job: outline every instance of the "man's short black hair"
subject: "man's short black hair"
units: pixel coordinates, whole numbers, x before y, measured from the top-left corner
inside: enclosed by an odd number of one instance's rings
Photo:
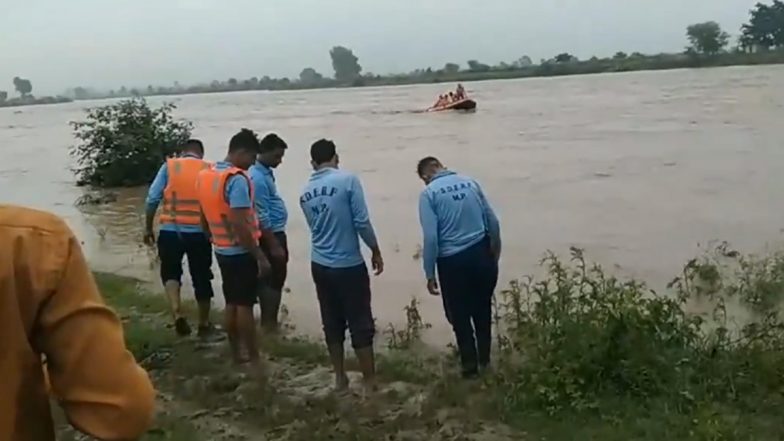
[[[279,149],[287,149],[287,145],[285,141],[276,134],[274,133],[270,133],[263,138],[260,142],[260,149],[259,151],[263,153],[273,151]]]
[[[251,129],[244,128],[232,137],[229,144],[229,152],[232,153],[244,150],[249,151],[258,152],[260,149],[260,144],[257,135]]]
[[[203,144],[200,140],[196,139],[190,139],[185,142],[182,150],[188,152],[197,152],[204,153],[204,148]]]
[[[312,161],[317,165],[320,165],[333,159],[336,155],[336,147],[333,141],[325,139],[321,139],[312,144],[310,153]]]
[[[418,176],[422,176],[426,168],[434,165],[439,166],[441,165],[441,162],[436,158],[432,156],[429,156],[422,159],[418,162],[417,169]]]

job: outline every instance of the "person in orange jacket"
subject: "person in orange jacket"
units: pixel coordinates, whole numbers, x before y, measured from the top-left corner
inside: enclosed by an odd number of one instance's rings
[[[196,180],[200,171],[210,166],[204,159],[204,145],[198,140],[192,139],[186,142],[179,157],[169,158],[161,167],[150,187],[146,202],[146,224],[144,242],[151,246],[157,243],[157,249],[160,262],[160,274],[169,303],[175,329],[178,335],[185,336],[191,333],[190,325],[181,310],[181,279],[183,272],[183,257],[187,255],[189,268],[199,312],[198,333],[199,337],[207,337],[215,331],[210,321],[211,300],[213,296],[212,279],[212,247],[201,226],[199,202],[196,192]],[[157,242],[153,230],[154,218],[160,202],[164,202],[159,219],[160,225]]]
[[[227,158],[210,168],[200,171],[197,180],[197,192],[202,214],[202,225],[212,241],[221,273],[226,304],[225,313],[226,327],[233,358],[236,363],[250,362],[256,364],[259,360],[253,311],[261,278],[267,275],[271,269],[270,262],[259,246],[262,235],[254,205],[254,188],[246,171],[255,163],[260,144],[255,133],[244,128],[230,140]]]
[[[125,346],[122,325],[115,313],[105,305],[83,256],[80,244],[63,220],[51,214],[18,206],[0,205],[0,244],[9,245],[0,247],[0,374],[2,381],[0,397],[0,441],[55,441],[48,389],[64,411],[69,422],[83,433],[102,440],[130,440],[139,438],[152,424],[155,393],[147,373],[139,366]]]

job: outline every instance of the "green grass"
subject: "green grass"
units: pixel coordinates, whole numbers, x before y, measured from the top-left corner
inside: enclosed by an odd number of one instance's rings
[[[495,369],[480,380],[468,382],[459,379],[455,354],[429,351],[422,345],[421,334],[427,330],[414,299],[405,309],[406,327],[386,331],[388,349],[378,354],[377,364],[383,392],[364,405],[330,394],[297,392],[298,382],[312,374],[322,375],[306,388],[322,388],[331,382],[324,344],[292,335],[261,338],[262,349],[272,363],[259,375],[239,378],[221,349],[202,349],[195,339],[177,339],[167,326],[166,303],[162,295],[148,295],[136,281],[103,274],[96,276],[107,301],[124,317],[128,345],[142,360],[152,354],[171,352],[171,360],[157,371],[158,387],[206,409],[234,409],[233,420],[265,433],[272,440],[286,441],[335,439],[412,441],[465,439],[484,430],[503,428],[513,435],[475,439],[577,440],[784,440],[780,418],[784,411],[784,325],[778,315],[784,283],[784,254],[757,257],[741,256],[722,247],[719,258],[714,255],[691,260],[666,296],[652,293],[641,282],[621,280],[586,262],[581,250],[572,250],[572,261],[564,262],[551,255],[544,260],[545,276],[513,283],[499,296],[497,317],[504,332],[498,336]],[[163,419],[154,439],[191,439],[187,423],[181,428]],[[730,325],[726,305],[731,301],[752,310],[750,322]],[[699,315],[689,312],[690,301],[699,300],[713,303],[713,314]],[[355,361],[348,360],[347,367],[355,369]]]

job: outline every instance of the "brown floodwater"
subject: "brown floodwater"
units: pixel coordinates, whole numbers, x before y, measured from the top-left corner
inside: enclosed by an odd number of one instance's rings
[[[290,92],[252,92],[155,98],[151,102],[172,101],[178,105],[177,116],[195,122],[194,136],[204,140],[209,160],[223,157],[229,138],[242,126],[264,133],[275,130],[291,146],[276,178],[290,211],[290,291],[285,297],[293,322],[301,331],[317,334],[321,326],[308,266],[308,236],[297,197],[309,174],[308,146],[319,137],[332,138],[338,145],[342,167],[356,172],[362,179],[387,266],[385,274],[373,280],[373,305],[380,327],[404,321],[402,309],[414,295],[420,299],[425,320],[435,325],[428,338],[441,343],[450,339],[440,300],[426,295],[420,261],[415,259],[420,241],[416,199],[423,186],[414,173],[417,160],[426,155],[437,155],[450,167],[479,179],[500,215],[505,246],[502,267],[502,287],[509,279],[536,271],[536,263],[546,249],[564,253],[571,246],[585,247],[590,257],[620,273],[642,278],[659,290],[703,244],[723,239],[746,251],[760,251],[781,241],[784,223],[784,66],[670,71],[470,83],[467,87],[480,106],[475,114],[411,112],[429,105],[445,85]],[[93,268],[157,281],[147,250],[140,246],[144,189],[120,190],[118,202],[80,210],[73,203],[83,192],[74,185],[67,148],[73,141],[68,122],[82,118],[84,108],[106,102],[80,102],[61,105],[0,109],[0,201],[39,207],[63,215],[78,234]]]

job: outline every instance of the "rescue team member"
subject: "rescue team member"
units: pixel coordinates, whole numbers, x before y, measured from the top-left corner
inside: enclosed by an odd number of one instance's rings
[[[79,242],[65,223],[55,215],[16,206],[0,205],[0,256],[0,376],[2,383],[0,398],[0,440],[27,441],[55,441],[54,429],[42,358],[47,357],[46,371],[54,398],[63,409],[68,420],[74,427],[96,439],[115,440],[137,439],[151,426],[154,410],[154,390],[146,373],[136,362],[125,346],[122,325],[116,314],[104,304],[83,255]]]
[[[384,264],[375,234],[369,216],[361,184],[355,175],[338,169],[339,160],[334,142],[322,139],[314,143],[311,148],[312,165],[314,170],[300,198],[300,204],[311,232],[312,262],[312,275],[316,288],[328,351],[334,368],[337,388],[343,390],[349,386],[344,366],[344,344],[346,327],[350,330],[352,343],[363,375],[366,390],[373,390],[375,386],[375,368],[373,346],[375,329],[371,306],[371,295],[369,275],[361,250],[358,236],[372,251],[372,265],[376,275],[383,273]]]
[[[223,279],[223,291],[226,303],[225,314],[226,328],[234,361],[238,363],[250,362],[256,364],[259,359],[253,310],[256,300],[258,280],[270,272],[270,263],[258,245],[261,235],[256,214],[253,207],[253,187],[246,172],[255,161],[259,146],[259,142],[254,132],[243,129],[230,140],[227,159],[199,172],[197,188],[202,214],[202,225],[211,238]]]
[[[420,161],[417,168],[418,175],[427,184],[419,200],[419,214],[424,236],[423,259],[428,291],[433,295],[439,295],[436,273],[437,268],[446,315],[452,326],[457,341],[464,377],[473,377],[490,364],[491,334],[491,304],[498,277],[498,264],[501,248],[499,221],[476,180],[448,171],[435,157],[427,157]]]
[[[198,173],[210,165],[203,160],[204,150],[202,143],[198,140],[193,139],[186,142],[180,157],[168,159],[162,166],[151,185],[146,199],[146,228],[144,238],[146,244],[151,245],[155,243],[153,224],[156,211],[162,199],[163,205],[159,221],[160,229],[157,241],[158,254],[160,261],[160,274],[169,303],[176,331],[181,337],[191,334],[190,325],[181,310],[181,284],[183,255],[187,255],[189,269],[199,310],[198,335],[203,337],[209,335],[214,329],[210,322],[211,300],[213,296],[212,279],[212,251],[210,242],[201,228],[199,202],[195,186]]]
[[[267,332],[274,332],[278,330],[278,315],[287,274],[288,250],[285,230],[288,216],[285,204],[278,192],[273,171],[281,164],[287,147],[286,143],[274,133],[266,136],[260,141],[260,152],[257,158],[257,162],[251,167],[249,175],[253,183],[255,195],[254,203],[262,234],[261,247],[271,264],[271,274],[260,281],[258,294],[261,312],[261,325]]]

